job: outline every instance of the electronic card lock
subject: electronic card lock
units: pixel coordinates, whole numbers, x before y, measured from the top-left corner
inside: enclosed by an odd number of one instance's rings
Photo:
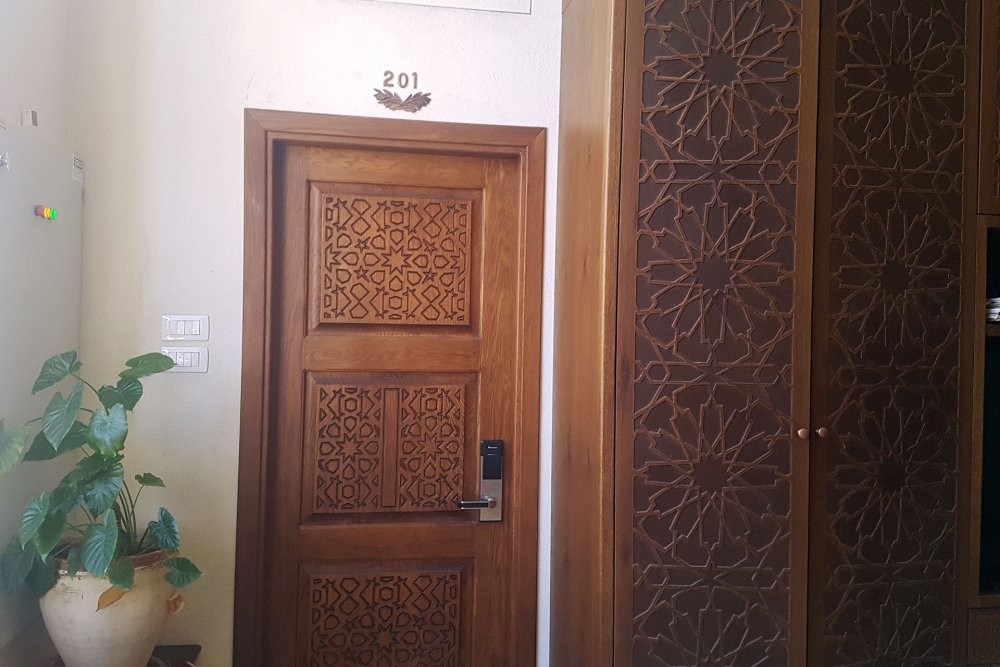
[[[459,500],[459,509],[475,509],[480,510],[480,522],[497,522],[502,520],[503,478],[503,458],[504,442],[500,440],[485,440],[481,442],[480,459],[480,488],[481,500]]]

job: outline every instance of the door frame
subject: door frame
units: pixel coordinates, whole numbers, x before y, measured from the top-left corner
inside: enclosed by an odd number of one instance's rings
[[[518,642],[518,664],[533,664],[536,650],[541,336],[542,276],[546,129],[341,116],[271,110],[245,109],[244,238],[244,305],[237,513],[233,661],[242,667],[259,666],[265,632],[261,579],[266,573],[264,542],[270,524],[268,510],[276,491],[269,482],[268,404],[271,379],[269,364],[273,232],[275,224],[273,184],[278,169],[275,163],[276,148],[282,144],[302,144],[358,148],[387,148],[433,154],[516,159],[520,177],[521,205],[517,214],[522,253],[518,260],[523,299],[518,306],[517,411],[520,456],[508,459],[509,484],[515,484],[520,503],[504,515],[513,525],[515,550],[509,579],[521,612],[512,622]]]

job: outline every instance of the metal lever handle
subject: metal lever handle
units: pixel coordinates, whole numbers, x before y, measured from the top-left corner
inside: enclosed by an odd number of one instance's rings
[[[491,509],[496,507],[496,499],[491,496],[485,496],[479,500],[458,500],[458,508],[462,510],[487,509]]]

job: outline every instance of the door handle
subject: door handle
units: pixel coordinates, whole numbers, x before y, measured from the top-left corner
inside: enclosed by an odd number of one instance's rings
[[[478,509],[490,509],[496,507],[496,499],[489,496],[485,496],[479,500],[459,500],[459,509],[463,510]]]
[[[481,498],[477,500],[459,500],[457,504],[459,510],[480,510],[479,520],[483,522],[497,522],[502,520],[503,476],[503,457],[504,444],[502,440],[483,440],[480,447],[480,488]]]

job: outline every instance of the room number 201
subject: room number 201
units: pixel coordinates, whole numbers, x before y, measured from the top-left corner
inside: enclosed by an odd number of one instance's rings
[[[384,72],[383,88],[388,88],[397,87],[405,89],[410,87],[414,88],[418,88],[418,73],[414,72],[410,73],[403,72],[398,74],[388,70]]]

